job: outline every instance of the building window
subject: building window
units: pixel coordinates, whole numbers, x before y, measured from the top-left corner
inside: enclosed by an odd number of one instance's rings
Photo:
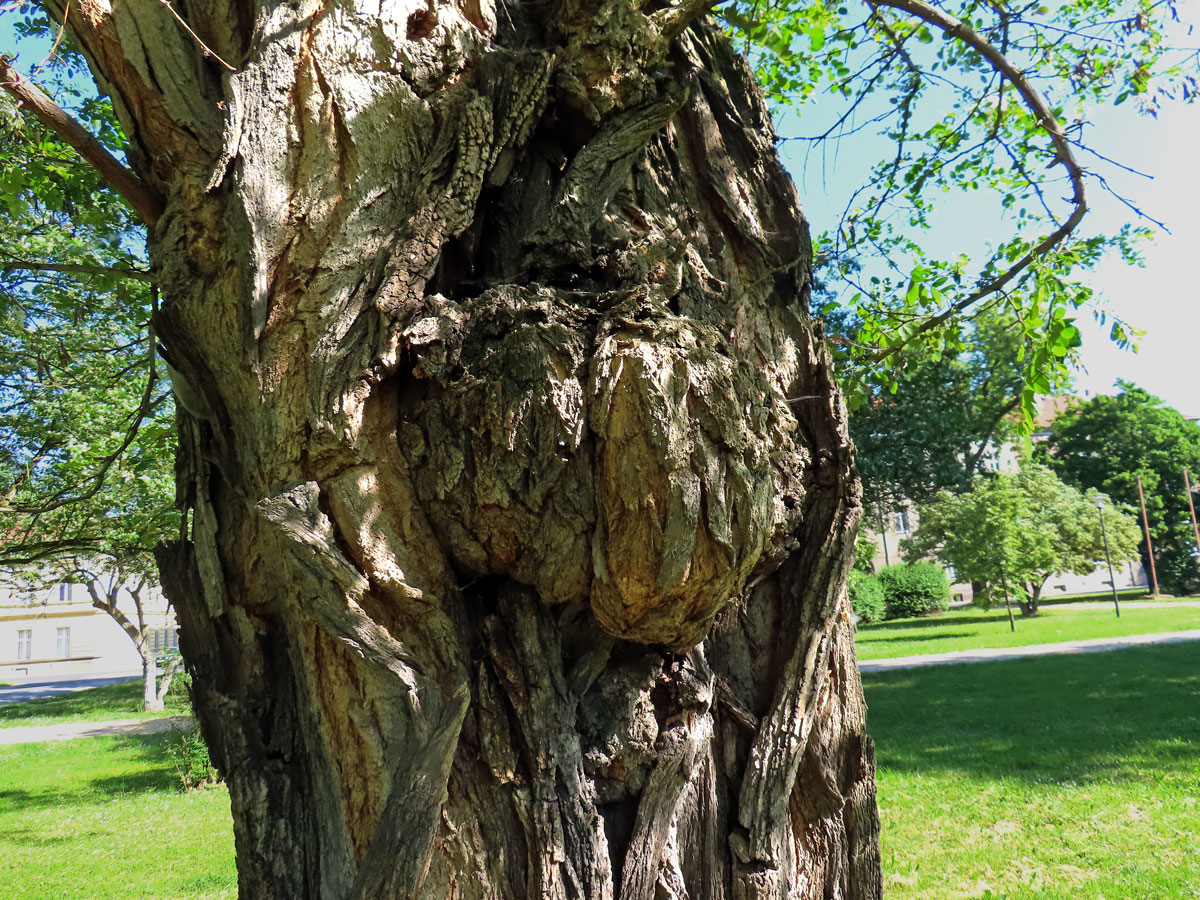
[[[30,660],[32,657],[31,651],[32,647],[32,631],[28,629],[23,629],[17,631],[17,660]]]
[[[894,513],[895,523],[895,529],[898,534],[905,535],[909,534],[909,522],[907,510],[901,510]]]
[[[71,656],[70,643],[70,627],[58,627],[56,630],[56,654],[58,658],[67,658]]]
[[[67,603],[71,601],[72,588],[72,584],[68,583],[59,585],[58,596],[59,602]]]

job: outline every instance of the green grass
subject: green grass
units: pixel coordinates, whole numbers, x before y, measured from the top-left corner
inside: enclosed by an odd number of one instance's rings
[[[881,659],[964,650],[1013,647],[1087,639],[1200,629],[1200,607],[1140,607],[1124,603],[1120,620],[1116,618],[1111,607],[1100,605],[1093,609],[1062,609],[1046,606],[1037,617],[1024,619],[1015,611],[1017,631],[1010,631],[1007,615],[1002,608],[985,611],[971,607],[952,610],[938,616],[859,626],[856,643],[859,660]]]
[[[885,883],[887,900],[1098,900],[1166,900],[1200,895],[1200,651],[1194,643],[1079,655],[868,674],[864,679],[878,761]],[[213,900],[237,895],[227,793],[223,787],[184,795],[163,752],[170,735],[91,739],[0,748],[0,896],[6,899]]]
[[[9,900],[100,900],[212,900],[237,897],[228,793],[223,787],[185,794],[179,790],[177,777],[164,752],[169,735],[100,738],[0,747],[0,896]]]
[[[0,728],[123,719],[155,718],[165,716],[190,715],[190,708],[182,680],[176,678],[166,700],[166,710],[159,712],[147,712],[142,709],[142,684],[140,680],[92,688],[70,693],[18,703],[0,705]]]
[[[1194,644],[1131,648],[1112,652],[869,674],[864,679],[869,710],[868,725],[877,743],[885,889],[887,900],[952,900],[988,897],[1007,900],[1164,900],[1200,897],[1200,652]]]

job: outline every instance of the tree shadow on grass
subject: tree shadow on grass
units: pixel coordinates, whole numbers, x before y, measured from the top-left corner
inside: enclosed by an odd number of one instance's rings
[[[968,631],[959,631],[925,635],[900,635],[889,637],[872,638],[868,641],[863,641],[864,645],[869,646],[879,644],[912,642],[912,643],[942,640],[956,638],[963,638],[976,636],[978,632]]]
[[[79,830],[73,830],[68,834],[50,834],[25,828],[13,828],[9,829],[0,829],[0,842],[37,847],[46,847],[65,844],[78,844],[82,839],[107,835],[106,831],[93,829]]]
[[[1086,783],[1146,777],[1148,771],[1200,759],[1200,643],[1180,643],[1084,654],[1037,657],[1008,661],[863,674],[868,706],[868,729],[876,740],[880,768],[918,773],[954,771],[992,779],[1013,778],[1039,783]]]
[[[86,744],[89,752],[93,752],[97,745],[89,742],[105,742],[113,754],[141,764],[131,771],[114,775],[98,774],[92,775],[66,774],[60,783],[48,786],[20,787],[0,790],[0,814],[12,811],[32,812],[87,803],[105,802],[125,795],[176,791],[180,788],[179,780],[167,756],[167,747],[171,734],[88,738],[63,743],[83,749]]]
[[[858,629],[860,633],[873,633],[903,629],[974,625],[979,624],[1007,624],[1007,617],[994,614],[992,615],[960,616],[933,616],[926,618],[912,618],[866,625],[859,625]]]
[[[128,681],[116,684],[100,686],[77,692],[35,699],[13,704],[0,705],[0,721],[17,723],[27,719],[47,717],[61,717],[95,715],[113,719],[126,718],[140,713],[142,709],[142,686],[140,682]]]

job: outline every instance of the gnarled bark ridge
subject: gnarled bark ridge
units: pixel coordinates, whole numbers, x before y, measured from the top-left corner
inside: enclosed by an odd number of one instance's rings
[[[160,555],[164,586],[179,612],[203,730],[230,785],[243,898],[878,898],[880,891],[874,770],[843,587],[860,511],[843,411],[823,345],[806,314],[811,249],[793,187],[777,160],[767,114],[746,68],[697,3],[634,5],[616,0],[537,3],[190,0],[173,8],[234,73],[213,60],[159,0],[89,0],[69,22],[126,125],[134,168],[167,202],[150,242],[164,302],[156,322],[180,399],[178,481],[187,534]]]

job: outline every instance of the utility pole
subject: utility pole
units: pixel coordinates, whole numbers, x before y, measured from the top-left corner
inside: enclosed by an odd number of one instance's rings
[[[1110,585],[1112,589],[1113,599],[1117,618],[1120,618],[1119,602],[1117,588],[1115,582],[1115,576],[1111,560],[1107,538],[1106,529],[1103,513],[1103,504],[1101,500],[1097,500],[1096,505],[1098,510],[1102,532],[1103,542],[1107,564],[1110,576]]]
[[[885,561],[885,566],[890,565],[890,559],[887,540],[886,526],[882,504],[879,504],[877,508],[878,512],[880,531],[880,535]]]
[[[1183,469],[1186,492],[1189,504],[1189,508],[1198,552],[1200,552],[1200,527],[1197,526],[1197,521],[1189,475],[1186,465]]]
[[[1141,504],[1141,527],[1146,530],[1146,556],[1150,558],[1150,587],[1152,596],[1158,596],[1158,573],[1154,568],[1154,546],[1150,541],[1150,518],[1146,514],[1146,494],[1141,491],[1141,475],[1138,475],[1138,499]],[[1111,588],[1116,590],[1116,584]]]

